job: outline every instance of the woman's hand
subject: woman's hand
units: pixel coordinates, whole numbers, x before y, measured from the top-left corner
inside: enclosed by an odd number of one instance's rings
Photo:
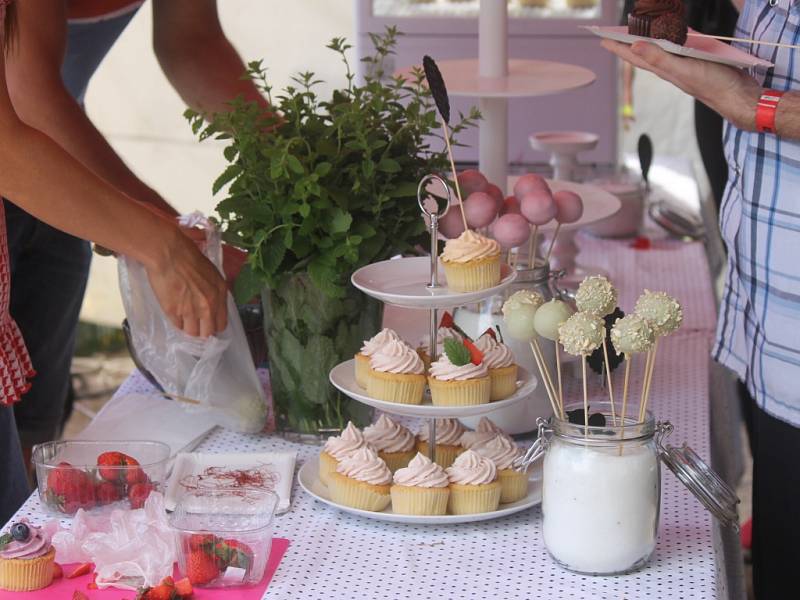
[[[193,336],[207,337],[224,330],[227,324],[227,288],[224,280],[213,264],[197,249],[195,243],[177,227],[173,227],[172,235],[164,241],[165,247],[160,260],[146,267],[148,278],[157,299],[163,310],[174,326]]]
[[[661,78],[672,83],[685,92],[696,98],[723,116],[739,128],[751,131],[755,130],[755,109],[761,90],[759,83],[744,71],[720,64],[687,57],[679,56],[666,52],[656,45],[646,42],[636,42],[631,46],[610,40],[602,40],[603,47],[635,66],[652,72]]]

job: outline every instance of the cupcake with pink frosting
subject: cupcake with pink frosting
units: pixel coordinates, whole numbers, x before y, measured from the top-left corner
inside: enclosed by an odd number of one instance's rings
[[[423,397],[426,381],[424,364],[418,353],[406,343],[400,340],[390,340],[370,357],[370,367],[367,379],[367,395],[373,398],[384,401],[405,404],[421,404]]]
[[[485,443],[499,436],[504,437],[513,442],[512,438],[487,417],[482,417],[474,431],[465,430],[458,442],[463,449],[474,449],[475,446]]]
[[[443,406],[462,406],[483,404],[490,402],[491,382],[488,368],[484,362],[482,353],[468,340],[458,341],[449,339],[444,342],[444,351],[439,359],[431,364],[428,379],[433,404]]]
[[[497,478],[497,470],[495,464],[489,459],[484,457],[472,450],[467,450],[458,456],[453,464],[446,470],[450,485],[450,495],[448,503],[448,511],[452,514],[471,514],[494,511],[498,508],[501,495],[501,485]]]
[[[396,422],[383,413],[375,423],[365,428],[363,433],[366,441],[386,463],[389,468],[393,473],[399,469],[408,465],[416,453],[416,440],[414,435],[410,430]]]
[[[519,501],[528,494],[528,477],[527,472],[516,470],[513,465],[514,461],[523,454],[521,449],[512,441],[505,436],[497,436],[473,447],[474,451],[480,455],[491,460],[495,465],[497,469],[498,480],[501,485],[501,492],[500,503],[509,503]]]
[[[368,340],[364,342],[360,350],[355,356],[355,378],[358,385],[366,390],[367,387],[367,380],[369,372],[369,365],[371,356],[390,341],[398,341],[401,339],[393,329],[385,328]]]
[[[444,468],[450,467],[462,449],[459,443],[466,429],[457,418],[436,418],[436,443],[435,462]],[[426,423],[418,432],[416,450],[426,456],[430,457],[429,440],[430,429]]]
[[[12,524],[8,531],[0,535],[0,589],[15,592],[31,591],[45,588],[52,582],[54,571],[55,549],[51,543],[50,536],[41,528],[32,525],[26,519],[22,519]]]
[[[476,340],[475,345],[483,354],[483,360],[489,371],[491,384],[490,401],[495,401],[504,399],[515,393],[517,389],[517,376],[518,368],[515,362],[513,354],[509,347],[496,339],[494,332],[490,329]]]
[[[351,455],[340,462],[335,472],[331,474],[330,484],[329,488],[332,500],[339,504],[362,510],[375,511],[383,511],[391,502],[390,489],[392,482],[392,474],[384,461],[369,446],[364,446]]]
[[[359,449],[363,447],[366,443],[363,433],[350,422],[338,437],[329,437],[322,450],[319,457],[319,478],[325,485],[329,485],[330,478],[330,474],[335,472],[339,462],[352,454]]]
[[[395,472],[392,485],[390,491],[391,495],[393,512],[400,514],[419,515],[442,515],[446,514],[449,495],[449,479],[443,468],[438,464],[434,463],[425,455],[417,453],[407,466]]]

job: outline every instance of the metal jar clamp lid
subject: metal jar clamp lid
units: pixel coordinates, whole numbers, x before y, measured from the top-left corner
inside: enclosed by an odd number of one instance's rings
[[[669,469],[689,490],[713,516],[726,526],[732,527],[735,531],[739,530],[738,517],[736,506],[740,501],[731,487],[714,471],[685,443],[680,448],[669,445],[664,446],[663,442],[675,429],[669,421],[656,424],[655,442],[659,458]],[[527,451],[514,462],[514,468],[524,471],[532,464],[545,455],[548,442],[547,436],[553,431],[550,425],[551,418],[546,420],[540,417],[537,421],[538,427],[538,437]]]
[[[670,422],[658,423],[656,441],[660,459],[704,506],[708,510],[724,525],[732,527],[735,531],[739,531],[738,516],[736,506],[740,501],[734,490],[693,451],[685,442],[680,448],[662,444],[663,440],[671,434],[674,428]]]

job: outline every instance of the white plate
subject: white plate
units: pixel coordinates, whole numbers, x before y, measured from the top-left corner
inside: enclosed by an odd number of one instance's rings
[[[773,63],[747,53],[739,49],[712,38],[700,37],[691,35],[692,29],[684,46],[665,40],[633,35],[629,34],[627,26],[593,26],[580,26],[600,37],[605,38],[628,44],[632,44],[638,41],[646,41],[657,45],[667,52],[678,55],[685,56],[745,69],[758,66],[763,67],[772,67]]]
[[[426,288],[430,281],[430,257],[409,257],[388,260],[367,265],[354,272],[351,278],[353,285],[363,292],[384,302],[398,306],[427,309],[436,308],[451,308],[477,302],[497,294],[514,281],[516,274],[505,262],[501,266],[501,282],[495,287],[473,292],[455,292],[448,289],[443,267],[440,261],[438,270],[441,287],[434,290]]]
[[[542,492],[540,471],[532,471],[530,480],[528,496],[518,502],[502,505],[497,511],[464,515],[421,516],[396,514],[392,512],[391,506],[381,512],[366,511],[341,505],[331,500],[327,487],[318,479],[318,463],[316,459],[312,459],[305,462],[298,471],[298,480],[304,491],[317,500],[342,511],[376,520],[400,523],[433,525],[474,522],[495,519],[516,513],[538,505],[541,501]]]
[[[597,186],[560,180],[546,179],[546,181],[553,192],[564,190],[572,191],[580,196],[583,202],[584,210],[580,219],[573,223],[561,225],[561,231],[569,231],[579,229],[587,225],[607,218],[617,213],[621,206],[621,201],[614,195]],[[539,228],[540,233],[553,231],[558,224],[554,220]],[[513,189],[513,185],[519,177],[509,177],[509,189]]]
[[[508,398],[484,404],[468,406],[432,406],[427,390],[422,404],[416,405],[404,404],[379,400],[366,395],[366,391],[356,383],[354,369],[354,358],[339,364],[331,370],[329,377],[331,382],[335,387],[348,396],[358,401],[388,413],[406,416],[429,418],[437,417],[441,418],[448,417],[455,418],[486,414],[511,405],[525,399],[536,389],[538,382],[537,378],[530,375],[523,367],[518,367],[517,392]]]

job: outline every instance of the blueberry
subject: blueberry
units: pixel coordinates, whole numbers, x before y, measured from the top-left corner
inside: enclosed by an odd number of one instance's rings
[[[26,524],[22,523],[17,523],[12,526],[10,533],[13,539],[17,541],[22,542],[26,541],[30,537],[30,532],[29,528]]]

